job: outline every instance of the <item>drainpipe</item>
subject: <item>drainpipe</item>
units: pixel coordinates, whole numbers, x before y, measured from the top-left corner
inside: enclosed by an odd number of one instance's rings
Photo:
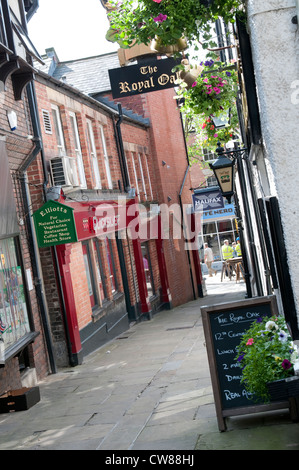
[[[38,260],[39,256],[36,241],[34,235],[35,234],[31,212],[27,176],[26,172],[31,163],[35,160],[37,156],[42,150],[42,145],[40,136],[37,131],[36,118],[34,110],[33,90],[33,85],[31,82],[27,87],[28,98],[34,133],[33,141],[35,144],[35,148],[19,168],[18,171],[20,178],[22,192],[24,200],[23,201],[25,207],[26,221],[28,229],[30,250],[32,262],[32,266],[35,282],[36,291],[39,302],[42,321],[48,353],[51,370],[53,374],[57,372],[56,367],[53,350],[53,345],[48,318],[47,305],[43,288],[41,271]]]
[[[129,178],[127,168],[123,144],[122,135],[120,126],[123,121],[123,118],[122,107],[120,103],[118,103],[118,107],[119,117],[116,123],[117,143],[119,151],[120,160],[122,172],[124,188],[125,192],[129,192],[130,186]]]

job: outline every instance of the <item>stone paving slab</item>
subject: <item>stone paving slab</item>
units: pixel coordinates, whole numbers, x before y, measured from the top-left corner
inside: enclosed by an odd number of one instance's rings
[[[150,450],[163,451],[238,450],[271,449],[299,450],[299,424],[291,422],[287,410],[258,416],[227,418],[228,430],[222,434],[218,429],[200,310],[201,306],[245,298],[245,284],[226,280],[221,283],[218,275],[208,280],[208,296],[173,309],[156,314],[151,321],[131,325],[128,331],[85,358],[82,365],[72,368],[66,368],[40,382],[41,401],[27,411],[0,415],[0,450],[68,450],[133,451]]]

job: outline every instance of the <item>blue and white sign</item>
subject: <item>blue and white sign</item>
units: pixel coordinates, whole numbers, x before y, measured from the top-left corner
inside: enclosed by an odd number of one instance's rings
[[[220,189],[210,188],[204,188],[206,189],[196,191],[192,196],[194,211],[197,212],[203,212],[209,210],[213,210],[217,209],[224,208],[224,200],[221,194]]]
[[[235,218],[235,212],[234,205],[232,204],[226,204],[224,208],[215,209],[206,211],[203,212],[203,222],[206,221],[210,221],[220,219],[228,219]]]

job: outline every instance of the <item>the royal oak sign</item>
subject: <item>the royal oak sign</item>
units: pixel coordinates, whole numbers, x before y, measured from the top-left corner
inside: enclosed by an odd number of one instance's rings
[[[113,98],[117,98],[162,90],[168,88],[174,87],[176,79],[179,78],[179,72],[173,72],[172,70],[176,65],[180,64],[180,60],[176,60],[172,58],[165,59],[151,59],[136,65],[127,66],[109,70],[109,75],[112,93]]]

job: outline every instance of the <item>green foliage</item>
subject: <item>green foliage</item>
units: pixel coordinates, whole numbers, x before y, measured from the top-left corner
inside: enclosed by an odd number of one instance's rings
[[[137,0],[123,0],[121,3],[116,0],[111,0],[110,4],[116,7],[108,15],[110,20],[111,28],[116,31],[116,39],[122,41],[122,47],[130,47],[135,41],[138,43],[149,44],[154,37],[158,35],[163,45],[173,45],[180,37],[185,37],[190,41],[198,40],[201,33],[209,37],[210,28],[209,23],[214,22],[218,17],[222,17],[226,23],[233,22],[237,11],[242,4],[242,0]]]
[[[190,88],[185,87],[183,82],[180,83],[180,88],[178,91],[178,96],[184,99],[184,104],[181,110],[183,111],[191,110],[193,114],[201,114],[207,117],[218,117],[225,111],[235,105],[237,89],[237,72],[234,70],[227,70],[224,64],[209,60],[202,64],[203,68],[202,73],[198,76]]]
[[[254,394],[265,402],[270,401],[266,383],[286,378],[294,374],[293,366],[299,358],[297,347],[293,343],[289,334],[284,318],[281,316],[269,318],[260,318],[252,323],[251,327],[246,331],[237,349],[238,356],[236,357],[242,369],[242,377],[241,382],[250,393]]]

